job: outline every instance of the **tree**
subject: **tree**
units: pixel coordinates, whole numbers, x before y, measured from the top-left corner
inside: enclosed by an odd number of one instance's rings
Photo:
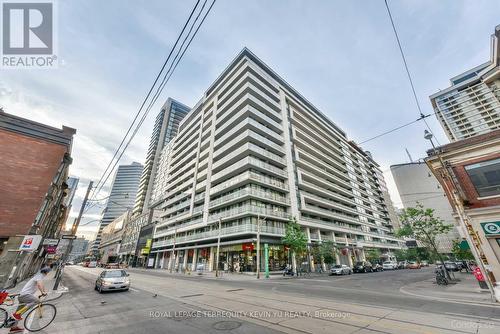
[[[337,251],[336,252],[335,243],[332,241],[328,240],[316,245],[312,250],[312,252],[315,262],[320,263],[324,263],[328,265],[334,264],[335,260],[335,255]]]
[[[439,258],[448,277],[451,278],[444,265],[444,259],[437,249],[435,240],[438,235],[446,233],[452,229],[452,225],[448,225],[444,224],[444,221],[437,217],[434,217],[434,209],[424,208],[418,201],[416,207],[404,209],[400,217],[403,227],[396,232],[396,235],[400,237],[405,236],[410,236],[424,243],[429,250],[434,253],[437,258]]]
[[[453,254],[457,260],[473,260],[475,259],[470,249],[463,249],[460,247],[461,241],[457,240],[453,240],[452,252]]]
[[[308,241],[306,234],[302,230],[295,217],[294,216],[286,226],[285,236],[282,238],[282,242],[289,247],[292,254],[292,269],[295,274],[297,274],[296,254],[303,254],[306,250]]]
[[[365,256],[368,261],[372,263],[378,263],[380,259],[381,255],[381,254],[380,250],[376,249],[372,249],[365,252]]]

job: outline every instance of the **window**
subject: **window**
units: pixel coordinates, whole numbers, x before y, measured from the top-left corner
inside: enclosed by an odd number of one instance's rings
[[[466,166],[465,165],[465,169],[469,176],[471,181],[475,187],[480,197],[500,195],[500,159],[493,159],[495,160],[486,161]]]

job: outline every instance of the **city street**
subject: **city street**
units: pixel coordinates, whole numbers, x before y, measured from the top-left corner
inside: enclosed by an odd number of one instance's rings
[[[287,332],[292,333],[497,333],[500,328],[500,307],[481,303],[434,300],[409,295],[399,291],[402,287],[433,277],[432,269],[390,271],[337,277],[327,276],[293,279],[277,278],[257,281],[255,277],[243,275],[226,275],[220,279],[209,277],[171,275],[164,271],[130,269],[132,286],[131,291],[100,294],[92,289],[97,275],[102,269],[71,266],[65,270],[64,284],[70,291],[58,301],[58,317],[46,332],[111,333],[196,333],[200,332],[263,333]]]

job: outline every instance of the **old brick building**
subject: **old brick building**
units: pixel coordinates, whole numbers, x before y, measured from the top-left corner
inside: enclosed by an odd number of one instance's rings
[[[43,253],[39,252],[24,254],[17,251],[24,235],[41,235],[45,238],[53,238],[57,236],[67,216],[67,203],[64,199],[68,192],[67,187],[68,169],[71,162],[71,151],[73,136],[77,130],[64,126],[60,129],[41,124],[0,111],[0,260],[0,287],[13,274],[21,277],[33,270],[43,259]],[[16,270],[12,271],[15,266]]]
[[[495,130],[487,133],[447,144],[428,151],[427,163],[442,185],[459,221],[459,225],[462,229],[463,235],[467,235],[470,246],[476,254],[478,259],[482,262],[493,286],[497,285],[500,293],[500,235],[500,130]]]

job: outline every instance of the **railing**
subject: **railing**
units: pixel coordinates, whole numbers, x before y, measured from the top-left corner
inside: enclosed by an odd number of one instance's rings
[[[152,247],[156,248],[174,244],[174,238],[176,244],[188,241],[205,239],[210,238],[216,238],[219,234],[219,229],[214,229],[209,231],[187,235],[178,236],[169,238],[165,240],[154,242]],[[242,225],[226,227],[221,228],[220,232],[221,236],[232,235],[230,234],[253,233],[257,232],[257,224],[244,224]],[[260,232],[262,234],[268,234],[282,236],[285,234],[285,229],[271,226],[261,225]]]
[[[230,173],[236,169],[244,166],[248,164],[258,167],[283,177],[286,177],[287,175],[286,171],[273,166],[269,164],[252,157],[246,157],[227,168],[213,175],[212,176],[212,182]]]
[[[223,196],[217,199],[209,202],[211,207],[218,205],[237,198],[243,197],[247,195],[253,195],[257,197],[262,198],[273,200],[285,204],[289,204],[290,200],[285,196],[281,194],[263,191],[252,188],[245,188]]]
[[[286,167],[286,160],[278,155],[271,152],[267,151],[260,147],[252,143],[247,142],[234,150],[230,153],[226,155],[221,159],[213,163],[212,168],[215,169],[219,167],[228,161],[247,150],[255,151],[254,152],[281,164]]]
[[[242,206],[217,213],[209,215],[209,221],[215,221],[220,218],[225,218],[242,214],[259,214],[263,216],[275,217],[285,219],[289,219],[289,213],[281,211],[277,211],[254,205],[246,204]]]

